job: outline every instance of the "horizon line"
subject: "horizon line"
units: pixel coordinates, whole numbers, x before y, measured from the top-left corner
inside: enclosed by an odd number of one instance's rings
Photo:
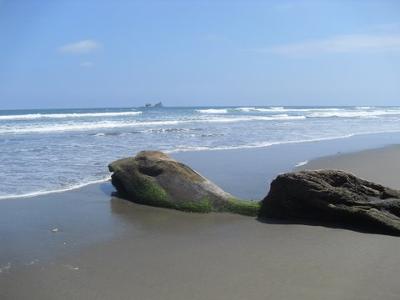
[[[267,107],[291,107],[295,108],[308,107],[319,107],[323,108],[336,107],[400,107],[400,105],[373,105],[369,104],[361,105],[253,105],[250,104],[246,105],[206,105],[198,106],[200,105],[188,106],[184,105],[176,106],[164,106],[160,108],[155,108],[153,107],[147,108],[144,106],[116,106],[108,107],[104,106],[92,107],[58,107],[36,108],[0,108],[0,111],[8,111],[31,110],[76,110],[105,109],[148,109],[183,108],[224,108],[247,107],[258,107],[262,108]]]

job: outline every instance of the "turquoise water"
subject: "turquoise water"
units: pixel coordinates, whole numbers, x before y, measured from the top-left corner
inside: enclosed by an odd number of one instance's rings
[[[160,150],[170,152],[195,151],[208,151],[222,149],[232,149],[266,147],[276,144],[323,140],[349,137],[354,135],[384,132],[400,132],[400,107],[211,107],[169,108],[155,109],[133,108],[117,109],[106,108],[92,109],[32,110],[0,111],[0,166],[3,170],[0,174],[0,198],[37,194],[60,190],[66,190],[109,178],[107,164],[115,159],[130,155],[144,149]]]

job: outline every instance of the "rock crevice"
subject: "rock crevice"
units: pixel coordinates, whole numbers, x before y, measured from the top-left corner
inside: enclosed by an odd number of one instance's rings
[[[382,230],[394,234],[400,234],[400,192],[378,184],[364,180],[344,171],[330,170],[318,170],[288,173],[280,175],[273,181],[269,192],[262,202],[259,217],[264,218],[297,219],[317,220],[321,222],[328,222],[332,221],[347,225],[361,226],[365,229]]]

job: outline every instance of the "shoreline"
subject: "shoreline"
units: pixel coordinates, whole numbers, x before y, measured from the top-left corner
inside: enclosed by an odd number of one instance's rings
[[[277,222],[262,223],[254,218],[226,213],[198,214],[141,205],[110,196],[114,189],[110,183],[104,182],[65,192],[20,199],[3,199],[0,203],[0,299],[129,299],[133,297],[140,299],[227,299],[231,300],[268,298],[273,299],[349,299],[399,299],[400,288],[396,279],[400,263],[397,252],[400,245],[400,239],[396,237],[317,225]],[[358,149],[370,141],[356,139],[349,143],[323,143],[238,151],[182,153],[174,157],[198,169],[209,178],[225,186],[241,189],[252,180],[257,181],[247,189],[262,185],[262,193],[265,197],[269,178],[286,168],[293,169],[295,160],[329,152],[334,153]],[[374,174],[385,184],[396,178],[395,174],[400,168],[400,144],[386,147],[335,154],[314,159],[297,169],[308,168],[344,167],[365,179]],[[261,163],[266,156],[271,160]],[[232,172],[236,167],[236,174],[224,174]]]
[[[266,174],[260,174],[260,179],[263,175],[270,181],[281,172],[288,172],[293,169],[303,166],[303,163],[308,162],[321,157],[335,155],[337,151],[333,150],[342,148],[340,152],[348,153],[361,151],[371,149],[378,149],[382,147],[390,146],[393,142],[391,136],[394,133],[386,132],[381,133],[376,133],[358,134],[341,137],[335,137],[323,139],[298,141],[293,141],[278,143],[272,143],[266,146],[245,147],[241,148],[217,149],[178,151],[166,152],[176,159],[186,163],[207,177],[219,184],[218,179],[212,177],[214,172],[209,172],[206,159],[215,160],[214,157],[218,157],[218,160],[224,160],[225,153],[235,154],[236,153],[246,153],[251,152],[256,153],[273,151],[272,155],[276,155],[277,150],[282,147],[285,152],[301,150],[302,154],[296,161],[291,161],[290,164],[283,162],[278,166],[274,166],[273,172]],[[98,179],[85,183],[57,189],[32,192],[18,195],[4,195],[0,196],[0,201],[14,199],[34,198],[50,194],[55,194],[78,190],[87,186],[104,183],[110,181],[110,175],[103,179]],[[330,144],[333,149],[327,148],[318,150],[318,148],[324,148],[324,144]],[[311,156],[305,156],[306,152],[311,150],[313,152]],[[246,196],[242,194],[241,198],[252,198],[252,195]],[[260,191],[256,196],[261,197]],[[196,162],[201,158],[201,163]],[[218,176],[223,178],[223,173]],[[396,132],[400,136],[400,132]],[[305,157],[307,159],[300,160]],[[346,141],[349,141],[348,146]],[[231,188],[228,185],[227,189]]]

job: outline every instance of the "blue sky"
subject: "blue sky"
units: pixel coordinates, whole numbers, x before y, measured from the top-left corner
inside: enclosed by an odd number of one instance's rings
[[[44,1],[0,1],[0,109],[21,108],[96,107],[138,106],[144,103],[161,101],[170,106],[214,105],[400,105],[400,1],[121,1]]]

